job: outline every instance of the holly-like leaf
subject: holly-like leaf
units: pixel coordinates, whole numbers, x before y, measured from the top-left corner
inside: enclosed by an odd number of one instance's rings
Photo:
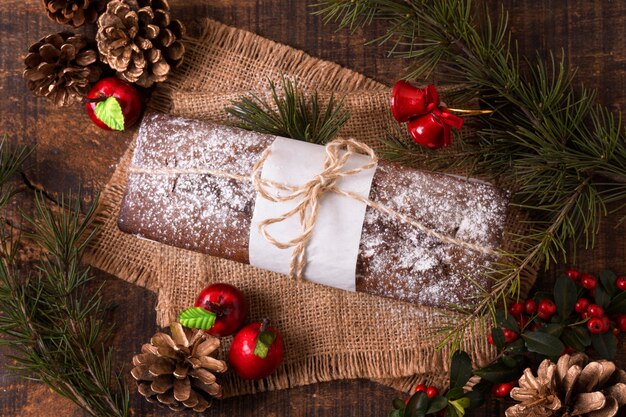
[[[440,396],[436,396],[430,400],[429,405],[426,411],[426,414],[434,414],[445,408],[448,404],[448,400],[446,397]]]
[[[493,383],[497,383],[508,382],[512,380],[517,379],[522,372],[522,368],[511,368],[506,366],[503,362],[499,361],[484,368],[479,369],[473,372],[485,380]]]
[[[616,284],[617,278],[616,274],[609,270],[603,270],[599,275],[599,281],[602,286],[608,293],[610,297],[614,296],[618,293],[618,289]]]
[[[591,345],[591,336],[585,325],[580,325],[578,326],[568,327],[564,329],[562,334],[561,339],[565,345],[570,347],[576,351],[583,352],[587,346]]]
[[[467,353],[463,351],[458,351],[453,354],[451,363],[450,378],[450,388],[462,387],[465,385],[472,375],[472,364],[471,359]]]
[[[209,330],[214,324],[217,317],[215,313],[200,307],[191,307],[182,311],[179,316],[179,322],[184,326],[189,328],[193,328],[205,330]]]
[[[109,97],[105,100],[97,103],[94,110],[96,116],[110,128],[114,130],[123,131],[125,127],[124,124],[124,116],[118,100],[114,97]]]
[[[607,314],[613,315],[614,314],[626,314],[626,290],[616,295],[611,301],[608,306],[606,310]]]
[[[605,359],[612,359],[616,356],[618,342],[616,336],[611,332],[607,332],[602,334],[591,334],[591,340],[592,346],[601,357]]]
[[[564,345],[558,338],[551,334],[537,331],[533,332],[526,332],[522,334],[522,336],[526,343],[528,350],[551,358],[559,356],[564,349]]]
[[[573,281],[565,275],[561,275],[557,280],[554,289],[554,297],[558,315],[564,320],[569,317],[573,310],[577,300],[577,288]]]

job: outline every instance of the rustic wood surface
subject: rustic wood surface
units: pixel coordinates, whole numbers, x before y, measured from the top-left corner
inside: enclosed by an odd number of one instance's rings
[[[24,180],[30,188],[43,189],[53,197],[80,186],[87,202],[104,186],[134,133],[134,129],[123,133],[108,133],[98,129],[88,119],[80,106],[58,110],[45,100],[32,97],[22,79],[22,61],[29,45],[47,34],[64,29],[47,19],[40,0],[3,0],[0,5],[0,134],[7,134],[12,142],[37,146],[25,171]],[[504,5],[510,12],[512,32],[522,54],[533,56],[536,52],[544,57],[549,50],[566,53],[566,63],[579,69],[576,78],[588,87],[598,89],[599,102],[621,111],[626,104],[626,39],[623,28],[626,17],[626,2],[597,0],[535,0],[520,2],[505,0]],[[386,57],[385,47],[362,45],[381,30],[375,25],[352,34],[324,25],[319,17],[310,14],[311,9],[304,0],[215,0],[211,1],[171,0],[173,14],[187,23],[192,31],[199,29],[195,19],[207,16],[304,50],[312,55],[337,62],[390,85],[402,74],[403,61]],[[337,381],[290,390],[231,399],[218,404],[207,414],[217,416],[245,415],[274,416],[384,416],[388,411],[395,391],[368,381]],[[155,297],[152,293],[102,273],[97,273],[98,280],[106,280],[105,299],[117,303],[118,332],[115,340],[116,360],[120,365],[128,364],[133,354],[155,331]],[[0,416],[85,416],[81,410],[40,384],[11,376],[3,368],[0,372]],[[625,225],[615,226],[622,212],[607,216],[593,250],[579,249],[576,265],[581,269],[596,272],[605,267],[626,273]],[[159,416],[171,414],[146,402],[133,393],[132,402],[134,415]],[[493,401],[471,415],[480,416],[501,416],[506,404]],[[547,287],[556,274],[569,264],[552,265],[539,284]],[[17,202],[28,210],[32,195],[25,191]],[[626,366],[626,356],[622,337],[618,362],[622,367]],[[494,0],[476,0],[496,10],[501,2]],[[2,368],[9,363],[3,358],[0,362]]]

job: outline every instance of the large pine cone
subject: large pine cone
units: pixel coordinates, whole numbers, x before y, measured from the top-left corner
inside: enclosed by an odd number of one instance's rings
[[[27,87],[36,95],[50,98],[57,106],[64,106],[80,101],[88,92],[92,83],[98,80],[103,70],[97,62],[97,52],[91,48],[86,37],[82,35],[65,32],[47,36],[31,46],[24,62],[26,66],[23,76],[27,82]]]
[[[590,362],[588,357],[581,353],[571,355],[562,355],[556,364],[546,359],[539,366],[536,378],[532,373],[530,369],[526,369],[523,376],[519,380],[519,387],[512,390],[511,397],[522,402],[506,409],[506,417],[574,417],[578,416],[591,417],[611,417],[619,415],[620,409],[626,402],[626,372],[616,368],[613,362],[603,360],[595,362]]]
[[[70,25],[76,28],[81,26],[86,23],[93,23],[97,20],[98,16],[105,8],[108,0],[42,0],[45,6],[49,17],[60,24],[65,24]]]
[[[166,405],[172,410],[179,411],[189,408],[202,413],[210,406],[212,398],[222,398],[222,388],[216,381],[215,372],[222,373],[228,369],[226,363],[211,356],[220,345],[220,340],[201,330],[193,330],[184,328],[178,323],[172,323],[170,327],[172,336],[162,333],[155,334],[149,344],[142,345],[142,353],[133,357],[133,367],[131,374],[137,382],[139,392],[150,402],[156,402]]]
[[[180,40],[184,33],[184,27],[181,22],[170,18],[169,6],[166,0],[114,0],[107,4],[107,9],[98,20],[98,30],[96,37],[101,60],[117,71],[118,77],[147,88],[156,82],[165,81],[171,69],[181,65],[185,49]]]

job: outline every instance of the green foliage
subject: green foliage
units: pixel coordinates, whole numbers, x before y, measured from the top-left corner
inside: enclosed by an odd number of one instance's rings
[[[122,375],[113,373],[112,364],[112,349],[107,347],[113,328],[104,323],[105,307],[98,287],[90,296],[86,290],[92,278],[88,269],[80,266],[80,257],[91,236],[95,202],[85,215],[81,215],[79,203],[71,204],[72,197],[62,200],[59,207],[52,209],[45,205],[43,196],[38,194],[36,198],[36,217],[24,217],[33,232],[27,236],[40,246],[44,253],[39,261],[22,269],[16,257],[18,243],[14,231],[6,227],[2,230],[2,244],[0,266],[0,343],[11,348],[12,369],[27,378],[41,381],[61,395],[73,401],[94,416],[124,417],[129,415],[129,392]],[[25,151],[10,151],[3,142],[0,148],[0,184],[3,204],[7,202],[12,191],[7,185],[11,174],[15,173],[26,155]]]
[[[110,128],[114,130],[123,131],[125,127],[124,124],[124,116],[121,107],[117,98],[113,97],[109,97],[104,100],[97,103],[94,110],[96,116]]]
[[[283,76],[282,83],[282,94],[279,94],[274,83],[269,81],[271,93],[271,103],[262,99],[255,95],[248,97],[244,96],[233,102],[231,107],[227,107],[226,111],[239,120],[238,126],[244,129],[320,144],[324,144],[330,141],[349,118],[349,113],[343,110],[343,99],[336,101],[333,94],[323,110],[317,92],[308,98],[299,88],[297,83]]]
[[[459,336],[476,317],[495,310],[496,303],[517,295],[521,271],[537,267],[542,260],[548,264],[566,258],[565,247],[568,240],[592,246],[602,217],[607,214],[607,204],[626,202],[626,140],[623,134],[620,115],[615,115],[605,107],[594,104],[595,93],[582,87],[575,90],[571,84],[575,74],[566,68],[564,56],[559,61],[551,53],[546,60],[539,56],[534,59],[520,58],[510,37],[507,13],[502,9],[494,19],[487,10],[478,10],[471,0],[444,0],[440,1],[414,0],[323,0],[317,5],[316,13],[323,14],[326,20],[354,30],[376,20],[385,23],[388,31],[374,42],[391,43],[390,53],[407,58],[411,64],[405,78],[428,78],[435,69],[447,81],[464,85],[465,89],[455,92],[446,100],[450,106],[460,107],[470,99],[477,99],[483,109],[495,110],[491,115],[474,118],[475,136],[457,144],[446,153],[436,155],[419,149],[405,138],[383,138],[387,148],[383,156],[405,163],[441,169],[465,167],[466,171],[496,179],[514,191],[513,202],[531,212],[530,232],[515,238],[522,250],[508,255],[507,261],[488,273],[494,280],[493,288],[468,312],[468,318],[449,327],[442,343],[458,342]]]
[[[217,317],[215,313],[200,307],[191,307],[182,311],[179,316],[179,322],[185,327],[205,330],[209,330],[214,324]]]

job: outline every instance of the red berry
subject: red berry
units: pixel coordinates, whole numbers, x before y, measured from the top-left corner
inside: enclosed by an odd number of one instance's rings
[[[436,397],[439,393],[438,389],[437,388],[433,386],[429,386],[426,390],[425,392],[426,392],[428,398],[432,398]]]
[[[608,317],[607,316],[603,316],[599,318],[602,320],[603,328],[603,333],[605,333],[609,331],[610,329],[610,321]]]
[[[621,315],[618,315],[616,320],[617,328],[618,326],[621,331],[626,331],[626,314],[620,314]]]
[[[592,290],[596,288],[597,284],[597,278],[589,274],[583,274],[581,277],[580,282],[583,287],[589,290]]]
[[[593,317],[587,322],[587,326],[591,334],[600,334],[605,332],[604,330],[604,326],[603,322],[601,318]]]
[[[521,316],[524,311],[525,307],[523,303],[519,302],[515,302],[509,307],[509,311],[510,313],[513,317],[517,318],[521,317]]]
[[[492,389],[492,394],[497,397],[502,398],[509,396],[510,393],[513,387],[513,384],[509,383],[501,383],[499,384],[495,384]]]
[[[585,311],[586,312],[581,313],[581,317],[584,321],[585,320],[589,318],[589,314]]]
[[[555,303],[551,300],[546,298],[541,300],[538,307],[538,315],[542,320],[547,320],[556,313],[556,307]]]
[[[537,310],[537,306],[536,302],[532,299],[528,299],[525,303],[525,310],[526,314],[530,315],[535,314],[535,313]]]
[[[519,338],[519,334],[516,332],[508,329],[504,329],[503,331],[505,339],[505,341],[507,344],[515,341]]]
[[[588,308],[590,303],[588,299],[584,298],[579,298],[581,299],[578,299],[575,305],[575,310],[576,312],[581,314],[587,311],[587,307]]]
[[[590,317],[601,318],[604,316],[604,312],[603,308],[596,304],[590,304],[587,309],[588,316]]]
[[[425,392],[427,388],[426,388],[425,384],[420,384],[415,387],[414,392],[423,391]]]
[[[570,269],[566,271],[567,276],[573,281],[575,282],[579,280],[580,276],[580,272],[578,270],[572,269]]]
[[[621,290],[622,291],[626,291],[626,276],[622,276],[617,279],[616,284],[617,288]]]
[[[530,330],[532,331],[536,331],[537,330],[541,327],[541,323],[535,321],[532,325]]]
[[[487,338],[490,345],[494,345],[495,344],[493,338],[492,334],[489,334]]]

